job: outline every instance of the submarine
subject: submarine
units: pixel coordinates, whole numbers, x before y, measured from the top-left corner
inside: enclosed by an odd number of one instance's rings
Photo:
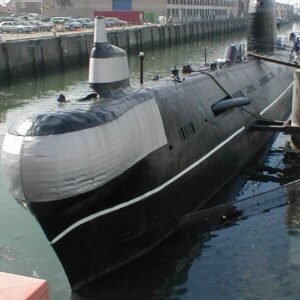
[[[94,45],[90,57],[89,84],[94,92],[79,101],[65,102],[62,96],[56,111],[24,117],[10,127],[5,137],[2,149],[2,168],[7,186],[16,200],[25,204],[38,221],[55,251],[66,273],[73,291],[78,291],[102,276],[116,270],[148,252],[182,226],[187,215],[199,210],[247,164],[272,136],[271,132],[252,130],[252,126],[259,120],[281,120],[286,118],[291,108],[293,80],[293,68],[252,57],[241,58],[235,46],[230,46],[224,63],[196,71],[182,78],[175,72],[174,77],[142,85],[139,89],[131,89],[130,84],[126,51],[107,43],[104,18],[97,17],[95,22]],[[249,11],[248,52],[260,54],[279,61],[288,62],[290,57],[286,50],[275,48],[275,6],[273,0],[250,0]]]

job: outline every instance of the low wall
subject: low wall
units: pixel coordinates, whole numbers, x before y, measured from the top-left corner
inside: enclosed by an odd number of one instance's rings
[[[53,72],[66,68],[83,65],[87,63],[90,51],[93,44],[93,33],[88,34],[72,35],[67,35],[56,37],[48,37],[36,39],[17,40],[0,43],[0,80],[1,82],[25,76],[33,76],[40,73]]]
[[[35,39],[17,40],[0,43],[0,82],[25,76],[34,76],[40,73],[54,72],[62,69],[78,67],[87,64],[90,51],[93,45],[93,33],[69,34],[67,35],[57,36]],[[107,34],[109,42],[126,50],[130,53],[134,53],[151,48],[163,47],[175,44],[185,43],[197,40],[214,35],[245,30],[248,22],[244,19],[231,19],[225,20],[204,21],[184,24],[130,28],[114,30],[110,30]]]

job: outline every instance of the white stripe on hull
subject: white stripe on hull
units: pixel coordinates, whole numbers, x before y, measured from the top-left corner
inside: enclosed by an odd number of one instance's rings
[[[260,115],[262,115],[267,111],[280,100],[289,89],[291,89],[294,83],[294,80],[283,93],[274,101],[268,106],[263,110],[260,113]]]
[[[171,184],[190,171],[202,163],[208,158],[220,149],[234,138],[245,130],[244,126],[237,131],[205,155],[197,161],[181,172],[160,186],[140,196],[130,200],[126,202],[104,210],[89,216],[80,220],[69,227],[61,233],[55,238],[51,241],[51,245],[55,243],[71,231],[79,226],[92,220],[99,217],[120,209],[128,206],[138,202],[155,194],[159,192]]]
[[[129,78],[129,72],[128,67],[127,56],[119,56],[121,57],[101,58],[90,58],[89,77],[89,84],[96,83],[111,83],[121,81]]]
[[[197,161],[181,172],[160,186],[150,191],[149,191],[142,195],[128,201],[115,206],[96,213],[82,219],[76,222],[63,231],[49,243],[54,244],[57,242],[70,232],[80,226],[99,217],[113,212],[138,202],[159,192],[199,165],[228,143],[237,136],[247,129],[243,126],[238,130],[217,146],[210,151]],[[258,114],[262,115],[266,112],[275,104],[292,88],[293,84],[292,82],[285,90],[282,94],[278,97],[268,106]]]

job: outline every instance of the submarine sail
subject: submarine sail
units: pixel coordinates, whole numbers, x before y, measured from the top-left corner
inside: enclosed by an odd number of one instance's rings
[[[95,17],[94,46],[91,51],[89,67],[89,83],[92,89],[94,89],[100,96],[106,97],[112,94],[116,90],[125,88],[129,86],[129,72],[126,52],[120,48],[112,45],[107,42],[105,19],[104,17]]]
[[[250,0],[249,4],[248,13],[248,17],[249,21],[248,26],[248,37],[247,41],[248,47],[248,51],[253,51],[258,53],[262,53],[266,54],[272,52],[275,43],[276,33],[276,19],[275,2],[272,0]]]

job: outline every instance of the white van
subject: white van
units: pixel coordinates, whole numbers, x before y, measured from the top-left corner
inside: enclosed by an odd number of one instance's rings
[[[52,17],[50,21],[51,23],[58,24],[63,24],[70,19],[68,18],[70,17]]]

